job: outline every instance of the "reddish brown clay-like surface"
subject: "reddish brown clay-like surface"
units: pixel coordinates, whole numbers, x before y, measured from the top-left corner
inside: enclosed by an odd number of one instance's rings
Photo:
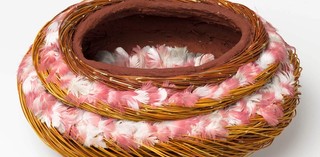
[[[74,35],[73,49],[78,57],[86,63],[98,69],[114,74],[126,75],[166,77],[193,73],[202,71],[212,67],[221,65],[231,59],[239,53],[245,48],[252,37],[252,29],[250,24],[245,18],[215,4],[193,3],[185,3],[177,1],[167,0],[162,1],[140,0],[128,0],[120,3],[105,7],[91,14],[83,21],[78,26]],[[215,56],[215,60],[198,67],[168,68],[169,69],[137,69],[117,66],[92,60],[91,59],[97,51],[106,50],[113,52],[116,47],[123,47],[128,53],[137,45],[142,47],[148,45],[161,45],[164,44],[170,46],[187,46],[189,51],[197,53],[211,53]]]

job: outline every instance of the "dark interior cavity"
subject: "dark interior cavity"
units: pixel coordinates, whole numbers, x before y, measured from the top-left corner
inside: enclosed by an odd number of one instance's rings
[[[237,56],[245,50],[253,38],[253,28],[251,23],[243,16],[227,8],[221,6],[217,3],[190,3],[174,0],[163,0],[159,1],[149,0],[124,0],[112,5],[106,5],[87,15],[76,27],[73,36],[72,48],[77,58],[82,62],[107,73],[118,75],[157,77],[168,77],[180,75],[186,75],[194,73],[198,73],[214,67],[223,65]],[[169,46],[186,46],[190,52],[199,53],[210,53],[216,56],[214,60],[196,67],[188,67],[168,68],[160,69],[156,68],[152,69],[144,69],[124,67],[96,61],[92,59],[98,51],[105,50],[113,53],[116,47],[123,47],[129,54],[136,45],[143,47],[147,45],[154,46],[165,44]]]
[[[86,33],[83,39],[82,45],[83,55],[88,59],[92,59],[96,52],[102,50],[106,50],[112,52],[118,47],[122,47],[129,53],[131,52],[132,48],[138,45],[142,47],[148,45],[152,46],[161,45],[175,46],[182,47],[186,46],[190,52],[201,53],[211,53],[217,58],[218,58],[237,44],[241,37],[241,33],[239,29],[225,23],[224,25],[208,21],[202,21],[196,17],[189,17],[185,18],[175,17],[170,17],[151,15],[143,15],[132,15],[112,20],[108,19],[103,20],[93,28]]]

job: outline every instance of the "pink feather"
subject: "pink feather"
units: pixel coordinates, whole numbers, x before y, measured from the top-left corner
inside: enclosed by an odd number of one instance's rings
[[[137,54],[142,53],[143,53],[141,48],[138,44],[136,47],[132,48],[132,51]]]
[[[208,125],[215,125],[215,127],[211,127],[211,128],[206,127],[206,135],[208,138],[215,139],[221,137],[225,137],[228,133],[228,131],[224,128],[227,126],[227,122],[223,120],[219,121],[212,122]]]
[[[81,114],[78,109],[74,108],[68,108],[62,112],[61,117],[61,123],[63,124],[65,128],[65,132],[67,133],[71,131],[73,126],[74,126],[74,123],[77,122],[78,115],[79,117]]]
[[[269,125],[274,126],[278,124],[280,122],[277,120],[283,116],[283,109],[280,102],[276,100],[275,95],[274,93],[269,92],[267,93],[263,93],[262,95],[262,99],[257,103],[258,107],[257,113],[261,115],[269,124]]]
[[[166,126],[165,127],[161,127],[157,126],[157,130],[156,135],[160,141],[165,142],[169,140],[171,133],[170,129]]]
[[[165,46],[167,45],[157,45],[156,50],[158,51],[156,52],[160,52],[158,53],[162,55],[167,55],[169,52],[167,47]]]
[[[161,65],[161,59],[159,55],[159,54],[154,47],[151,47],[146,53],[145,63],[146,67],[151,68],[159,68]]]
[[[134,64],[133,63],[129,63],[134,65],[135,64],[137,64],[134,66],[141,68],[145,68],[146,64],[145,66],[146,50],[150,47],[146,47],[142,48],[141,47],[137,45],[137,46],[132,49],[134,55],[130,57],[133,58],[135,57],[136,59],[134,60],[136,60]]]
[[[133,98],[134,96],[138,96],[136,95],[138,94],[133,91],[110,91],[108,96],[107,101],[113,109],[114,108],[122,110],[124,106],[125,107],[129,107],[135,109],[139,109],[139,105],[138,101]]]
[[[192,127],[191,134],[193,136],[199,136],[203,138],[206,138],[207,136],[205,131],[205,127],[211,123],[209,122],[211,122],[209,118],[203,118],[208,116],[206,116],[202,117],[197,117],[196,116],[197,120]]]
[[[252,99],[251,101],[244,100],[246,99],[240,99],[242,100],[238,101],[236,105],[234,106],[236,111],[241,111],[247,113],[249,118],[256,113],[256,105],[252,103]]]
[[[236,122],[237,120],[236,125],[248,124],[249,123],[249,119],[248,112],[244,111],[246,110],[240,111],[236,111],[232,110],[228,112],[228,116],[232,119],[234,119]]]
[[[60,86],[60,87],[64,89],[68,88],[69,85],[72,79],[74,79],[76,76],[71,72],[68,73],[64,75],[60,76],[60,80],[56,80],[55,78],[56,82],[54,80],[53,83],[55,83]]]
[[[259,111],[261,115],[268,123],[268,124],[272,126],[276,126],[279,122],[279,118],[283,117],[283,109],[280,105],[276,104],[270,104],[269,106],[263,107],[259,109]]]
[[[222,92],[221,96],[226,96],[228,95],[230,90],[234,89],[240,86],[240,83],[238,79],[234,78],[230,78],[226,80],[219,86],[222,88],[223,88],[223,94]]]
[[[81,136],[80,133],[76,126],[74,125],[73,124],[70,128],[70,129],[67,133],[66,131],[66,136],[70,137],[75,140],[79,140],[77,141],[84,143],[86,136],[82,134]]]
[[[155,86],[153,86],[151,82],[150,82],[143,84],[141,88],[141,90],[145,91],[148,93],[149,99],[149,103],[152,105],[158,106],[156,104],[160,103],[166,99],[166,97],[167,93],[165,89],[163,89],[163,90]],[[161,92],[165,92],[166,93],[161,93]]]
[[[32,92],[28,92],[30,93],[25,93],[26,104],[29,109],[34,110],[32,109],[33,107],[33,103],[36,98],[38,95],[38,93]]]
[[[195,105],[195,103],[199,100],[199,96],[198,98],[197,94],[191,92],[191,88],[186,89],[185,91],[179,92],[176,93],[171,96],[168,101],[169,103],[178,105],[179,106],[191,107]]]
[[[95,127],[98,127],[99,125],[100,120],[101,122],[102,117],[99,115],[89,112],[84,112],[84,113],[81,118],[82,122],[87,123],[85,124],[89,124]]]
[[[214,60],[214,56],[211,54],[205,54],[203,55],[202,56],[200,61],[200,65],[202,65],[211,61]]]
[[[68,73],[70,70],[67,64],[63,62],[55,61],[57,62],[52,63],[52,65],[51,72],[58,73],[60,76]]]
[[[51,72],[51,74],[50,72],[46,79],[47,82],[50,83],[60,84],[59,81],[60,81],[57,76],[55,72]]]
[[[22,82],[26,79],[28,75],[31,71],[34,68],[32,63],[33,63],[32,59],[30,55],[31,54],[26,54],[28,55],[25,55],[20,65],[19,65],[17,78],[18,78],[19,81]]]
[[[100,83],[95,83],[92,91],[87,95],[81,95],[78,97],[79,101],[77,102],[81,103],[85,103],[83,102],[89,103],[95,105],[98,101],[103,102],[107,102],[107,97],[109,90],[107,87]]]
[[[111,134],[115,129],[115,120],[113,119],[106,119],[108,120],[104,120],[103,124],[104,132],[104,137],[108,139],[112,138],[112,134]]]
[[[186,135],[191,130],[192,126],[193,123],[198,122],[196,118],[188,118],[190,119],[182,120],[170,121],[163,123],[166,127],[167,126],[170,132],[168,132],[168,137],[176,138],[182,136],[182,135]],[[159,129],[158,127],[158,130],[162,130],[161,128]],[[165,129],[164,131],[166,131]]]
[[[107,102],[107,96],[110,90],[111,89],[107,88],[104,84],[97,82],[99,83],[96,83],[94,84],[95,96],[94,98],[98,100],[103,102]]]
[[[53,67],[52,63],[53,65],[54,61],[55,63],[58,57],[55,55],[59,55],[58,54],[56,51],[50,50],[52,51],[49,51],[45,53],[44,54],[41,58],[41,63],[38,65],[40,66],[39,70],[43,71],[47,69],[48,68]]]
[[[118,91],[114,91],[112,90],[108,93],[107,97],[107,101],[110,106],[110,107],[114,108],[119,109],[123,108],[120,102],[119,102],[121,99],[121,95]]]
[[[247,81],[245,82],[252,83],[253,83],[255,79],[255,78],[262,70],[257,64],[253,63],[250,63],[245,65],[241,67],[240,67],[237,73],[237,74],[241,74],[241,76]]]
[[[210,92],[212,93],[208,94],[209,95],[204,98],[212,98],[216,97],[215,94],[219,88],[219,86],[217,85],[213,85],[215,86],[209,86],[210,88]]]
[[[179,120],[174,122],[174,126],[172,130],[171,131],[171,136],[173,137],[177,137],[175,138],[182,136],[182,135],[186,135],[191,128],[191,124],[190,126],[191,121],[187,120]]]
[[[274,43],[270,43],[269,46],[269,50],[268,52],[272,54],[276,60],[276,61],[280,61],[284,60],[287,55],[287,53],[286,55],[287,51],[286,48],[284,44],[280,42],[272,42]]]
[[[150,46],[146,46],[142,48],[138,45],[133,48],[130,56],[120,47],[117,48],[115,54],[115,65],[121,66],[125,66],[135,68],[144,68],[148,69],[159,68],[173,68],[177,67],[198,66],[204,64],[214,59],[214,56],[211,54],[206,54],[196,57],[196,55],[192,53],[188,52],[186,47],[171,47],[163,45],[157,45],[156,47]]]
[[[49,110],[52,114],[52,109],[53,105],[57,102],[56,98],[50,94],[46,94],[48,93],[40,95],[40,100],[42,103],[42,108],[43,112],[45,110]]]
[[[71,101],[69,102],[77,106],[78,108],[81,104],[82,103],[86,100],[82,97],[83,98],[77,97],[71,93],[68,93],[65,98],[67,101]]]
[[[124,135],[119,135],[115,137],[115,139],[118,144],[118,145],[127,150],[129,150],[130,147],[134,148],[138,148],[138,144],[136,143],[135,142],[132,136]]]
[[[40,59],[39,70],[41,71],[45,71],[43,70],[49,69],[54,66],[52,64],[58,60],[61,59],[60,51],[59,47],[55,44],[49,44],[51,45],[44,46],[44,47],[40,49]]]
[[[184,129],[182,129],[186,131],[185,132],[184,134],[187,134],[192,129],[192,125],[198,123],[200,121],[199,117],[193,117],[195,118],[190,118],[183,120],[178,121],[176,122],[180,124],[181,127],[182,125]]]
[[[287,91],[290,96],[293,96],[294,94],[294,90],[295,90],[293,85],[292,85],[288,83],[281,83],[281,86]]]

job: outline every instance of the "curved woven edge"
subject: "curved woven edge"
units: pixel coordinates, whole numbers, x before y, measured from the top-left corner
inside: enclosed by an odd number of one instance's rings
[[[201,99],[192,107],[187,107],[177,106],[173,104],[169,106],[155,108],[155,107],[148,105],[142,105],[140,110],[136,110],[129,108],[125,108],[122,110],[115,109],[106,104],[102,102],[98,102],[96,105],[85,103],[80,104],[82,105],[75,104],[67,100],[67,91],[60,89],[59,85],[52,83],[48,83],[46,80],[46,76],[49,76],[48,71],[39,71],[39,56],[40,48],[43,43],[45,36],[44,30],[47,28],[50,21],[40,32],[37,39],[35,41],[32,49],[33,53],[33,61],[39,77],[41,81],[45,87],[50,93],[63,102],[71,106],[76,106],[82,109],[102,115],[118,119],[124,119],[133,121],[146,120],[150,120],[154,121],[165,120],[181,119],[203,114],[209,113],[226,107],[231,104],[235,103],[245,95],[248,95],[253,93],[265,84],[270,80],[277,70],[279,65],[278,63],[272,65],[267,69],[262,72],[255,80],[254,84],[250,84],[246,86],[235,89],[230,91],[229,95],[223,97],[218,100],[208,99]],[[219,75],[223,75],[222,71],[228,71],[228,66],[219,70]],[[254,49],[258,47],[263,48],[264,44],[259,45],[259,44],[254,46],[250,49]],[[244,58],[243,61],[249,59],[247,58],[249,55],[252,60],[256,58],[247,54],[248,56]],[[263,35],[259,36],[259,32],[256,32],[262,41]],[[62,30],[61,35],[66,34],[66,32]],[[235,67],[239,65],[238,63],[233,65],[229,65]],[[257,50],[249,53],[257,52],[259,55],[258,51]],[[263,27],[262,23],[257,25]],[[249,13],[252,11],[248,9]],[[63,45],[62,48],[66,48]],[[81,68],[77,69],[81,71]],[[260,21],[258,19],[258,24]],[[254,22],[257,24],[257,21]],[[212,74],[208,73],[207,75]],[[184,79],[180,79],[180,81]]]
[[[242,5],[221,0],[208,1],[200,0],[183,0],[184,3],[193,2],[211,4],[216,3],[221,6],[232,10],[236,13],[242,15],[249,20],[254,27],[255,28],[253,38],[250,45],[240,54],[230,61],[222,66],[212,68],[202,72],[194,74],[177,76],[175,77],[152,77],[134,76],[116,75],[98,70],[84,63],[75,56],[72,47],[72,36],[78,23],[88,16],[87,14],[95,11],[106,5],[111,5],[122,1],[98,1],[88,4],[79,5],[76,10],[72,10],[65,20],[63,25],[61,27],[60,40],[60,44],[67,63],[76,74],[84,75],[85,76],[92,80],[99,81],[114,89],[121,90],[136,89],[142,86],[142,84],[151,80],[155,86],[161,87],[165,81],[170,81],[170,83],[176,84],[176,89],[185,89],[191,85],[198,86],[203,85],[203,82],[212,84],[219,83],[236,73],[240,66],[242,65],[256,60],[261,52],[265,47],[268,42],[268,36],[262,23],[258,16],[250,9]]]
[[[40,122],[31,112],[26,106],[25,98],[23,94],[21,83],[18,82],[18,89],[20,98],[21,106],[25,115],[25,116],[39,137],[49,146],[64,156],[76,157],[81,156],[95,157],[102,156],[191,156],[233,156],[237,157],[242,156],[247,156],[255,151],[266,147],[270,145],[276,136],[277,136],[282,132],[285,127],[287,127],[296,113],[296,107],[299,102],[299,80],[301,69],[299,61],[295,53],[290,53],[290,60],[295,69],[294,73],[295,79],[295,94],[289,97],[285,97],[283,104],[284,116],[279,120],[279,124],[275,127],[271,127],[264,121],[263,117],[259,116],[253,117],[248,125],[228,127],[229,134],[225,139],[209,140],[196,137],[190,137],[186,136],[179,139],[171,140],[168,142],[156,144],[155,146],[146,146],[144,145],[137,149],[131,148],[127,150],[121,148],[111,141],[105,141],[109,149],[96,148],[94,147],[86,147],[76,141],[62,135],[54,128],[48,128],[45,124]]]
[[[272,65],[257,76],[253,84],[251,84],[231,90],[228,95],[223,97],[218,100],[210,99],[200,99],[193,107],[189,107],[175,106],[175,105],[160,107],[156,107],[149,105],[142,105],[139,110],[135,110],[131,108],[124,108],[121,110],[113,108],[109,105],[102,102],[98,102],[94,105],[87,103],[82,103],[81,106],[67,100],[67,91],[63,90],[56,84],[47,82],[43,76],[47,76],[49,74],[39,73],[38,75],[43,84],[48,91],[62,102],[71,106],[75,106],[84,110],[99,114],[99,115],[106,116],[118,119],[124,119],[134,121],[147,120],[158,121],[163,120],[167,120],[182,119],[192,117],[196,115],[206,114],[227,107],[231,104],[233,104],[239,100],[244,96],[249,95],[255,92],[268,82],[274,75],[279,67],[279,63],[277,63]]]
[[[53,83],[43,84],[49,91],[53,90],[53,92],[49,92],[64,103],[71,106],[77,106],[77,107],[100,115],[118,119],[124,119],[134,121],[142,121],[140,120],[155,121],[167,120],[182,119],[192,117],[198,115],[207,114],[217,110],[225,108],[241,99],[244,96],[249,95],[253,93],[259,89],[269,81],[274,75],[278,68],[279,64],[274,64],[267,69],[263,71],[261,75],[257,77],[255,83],[250,85],[238,88],[230,91],[229,95],[222,98],[218,100],[208,99],[202,99],[193,107],[170,106],[160,107],[154,107],[150,105],[142,105],[139,110],[135,110],[131,108],[125,108],[121,111],[101,102],[97,103],[97,107],[87,103],[84,103],[79,106],[65,99],[66,95],[66,91],[61,91],[58,86]],[[269,75],[263,75],[267,73]]]
[[[184,137],[187,139],[174,140],[164,143],[157,144],[155,147],[143,146],[136,150],[132,149],[126,150],[119,147],[114,143],[110,141],[106,141],[108,149],[97,148],[93,147],[86,147],[76,141],[63,136],[55,128],[49,128],[38,120],[24,105],[22,105],[25,115],[32,126],[37,133],[43,140],[49,146],[64,156],[109,156],[187,156],[191,155],[198,156],[245,156],[252,152],[268,146],[270,145],[274,138],[280,134],[284,128],[288,125],[295,114],[295,108],[298,99],[296,97],[285,100],[286,109],[284,107],[285,113],[284,118],[280,119],[280,124],[275,127],[277,128],[269,127],[262,117],[257,117],[250,120],[252,121],[248,126],[229,127],[230,133],[226,139],[216,140],[213,141],[194,137]],[[21,102],[24,103],[23,97]]]

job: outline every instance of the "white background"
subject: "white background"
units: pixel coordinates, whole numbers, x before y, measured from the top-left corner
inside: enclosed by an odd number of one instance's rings
[[[300,81],[302,86],[301,90],[302,94],[301,98],[301,102],[297,109],[297,115],[292,122],[278,138],[274,142],[271,146],[254,154],[255,157],[299,157],[303,156],[310,157],[320,157],[320,83],[320,16],[319,1],[315,0],[253,0],[232,0],[244,4],[251,8],[273,24],[288,43],[296,47],[300,58],[303,71]],[[44,144],[36,135],[24,117],[18,100],[18,96],[16,86],[16,74],[19,63],[33,41],[41,27],[58,13],[70,5],[80,1],[78,0],[56,0],[46,1],[40,0],[14,1],[2,1],[0,8],[0,45],[1,49],[0,66],[0,96],[1,100],[0,113],[0,156],[7,157],[56,157],[60,156]]]

